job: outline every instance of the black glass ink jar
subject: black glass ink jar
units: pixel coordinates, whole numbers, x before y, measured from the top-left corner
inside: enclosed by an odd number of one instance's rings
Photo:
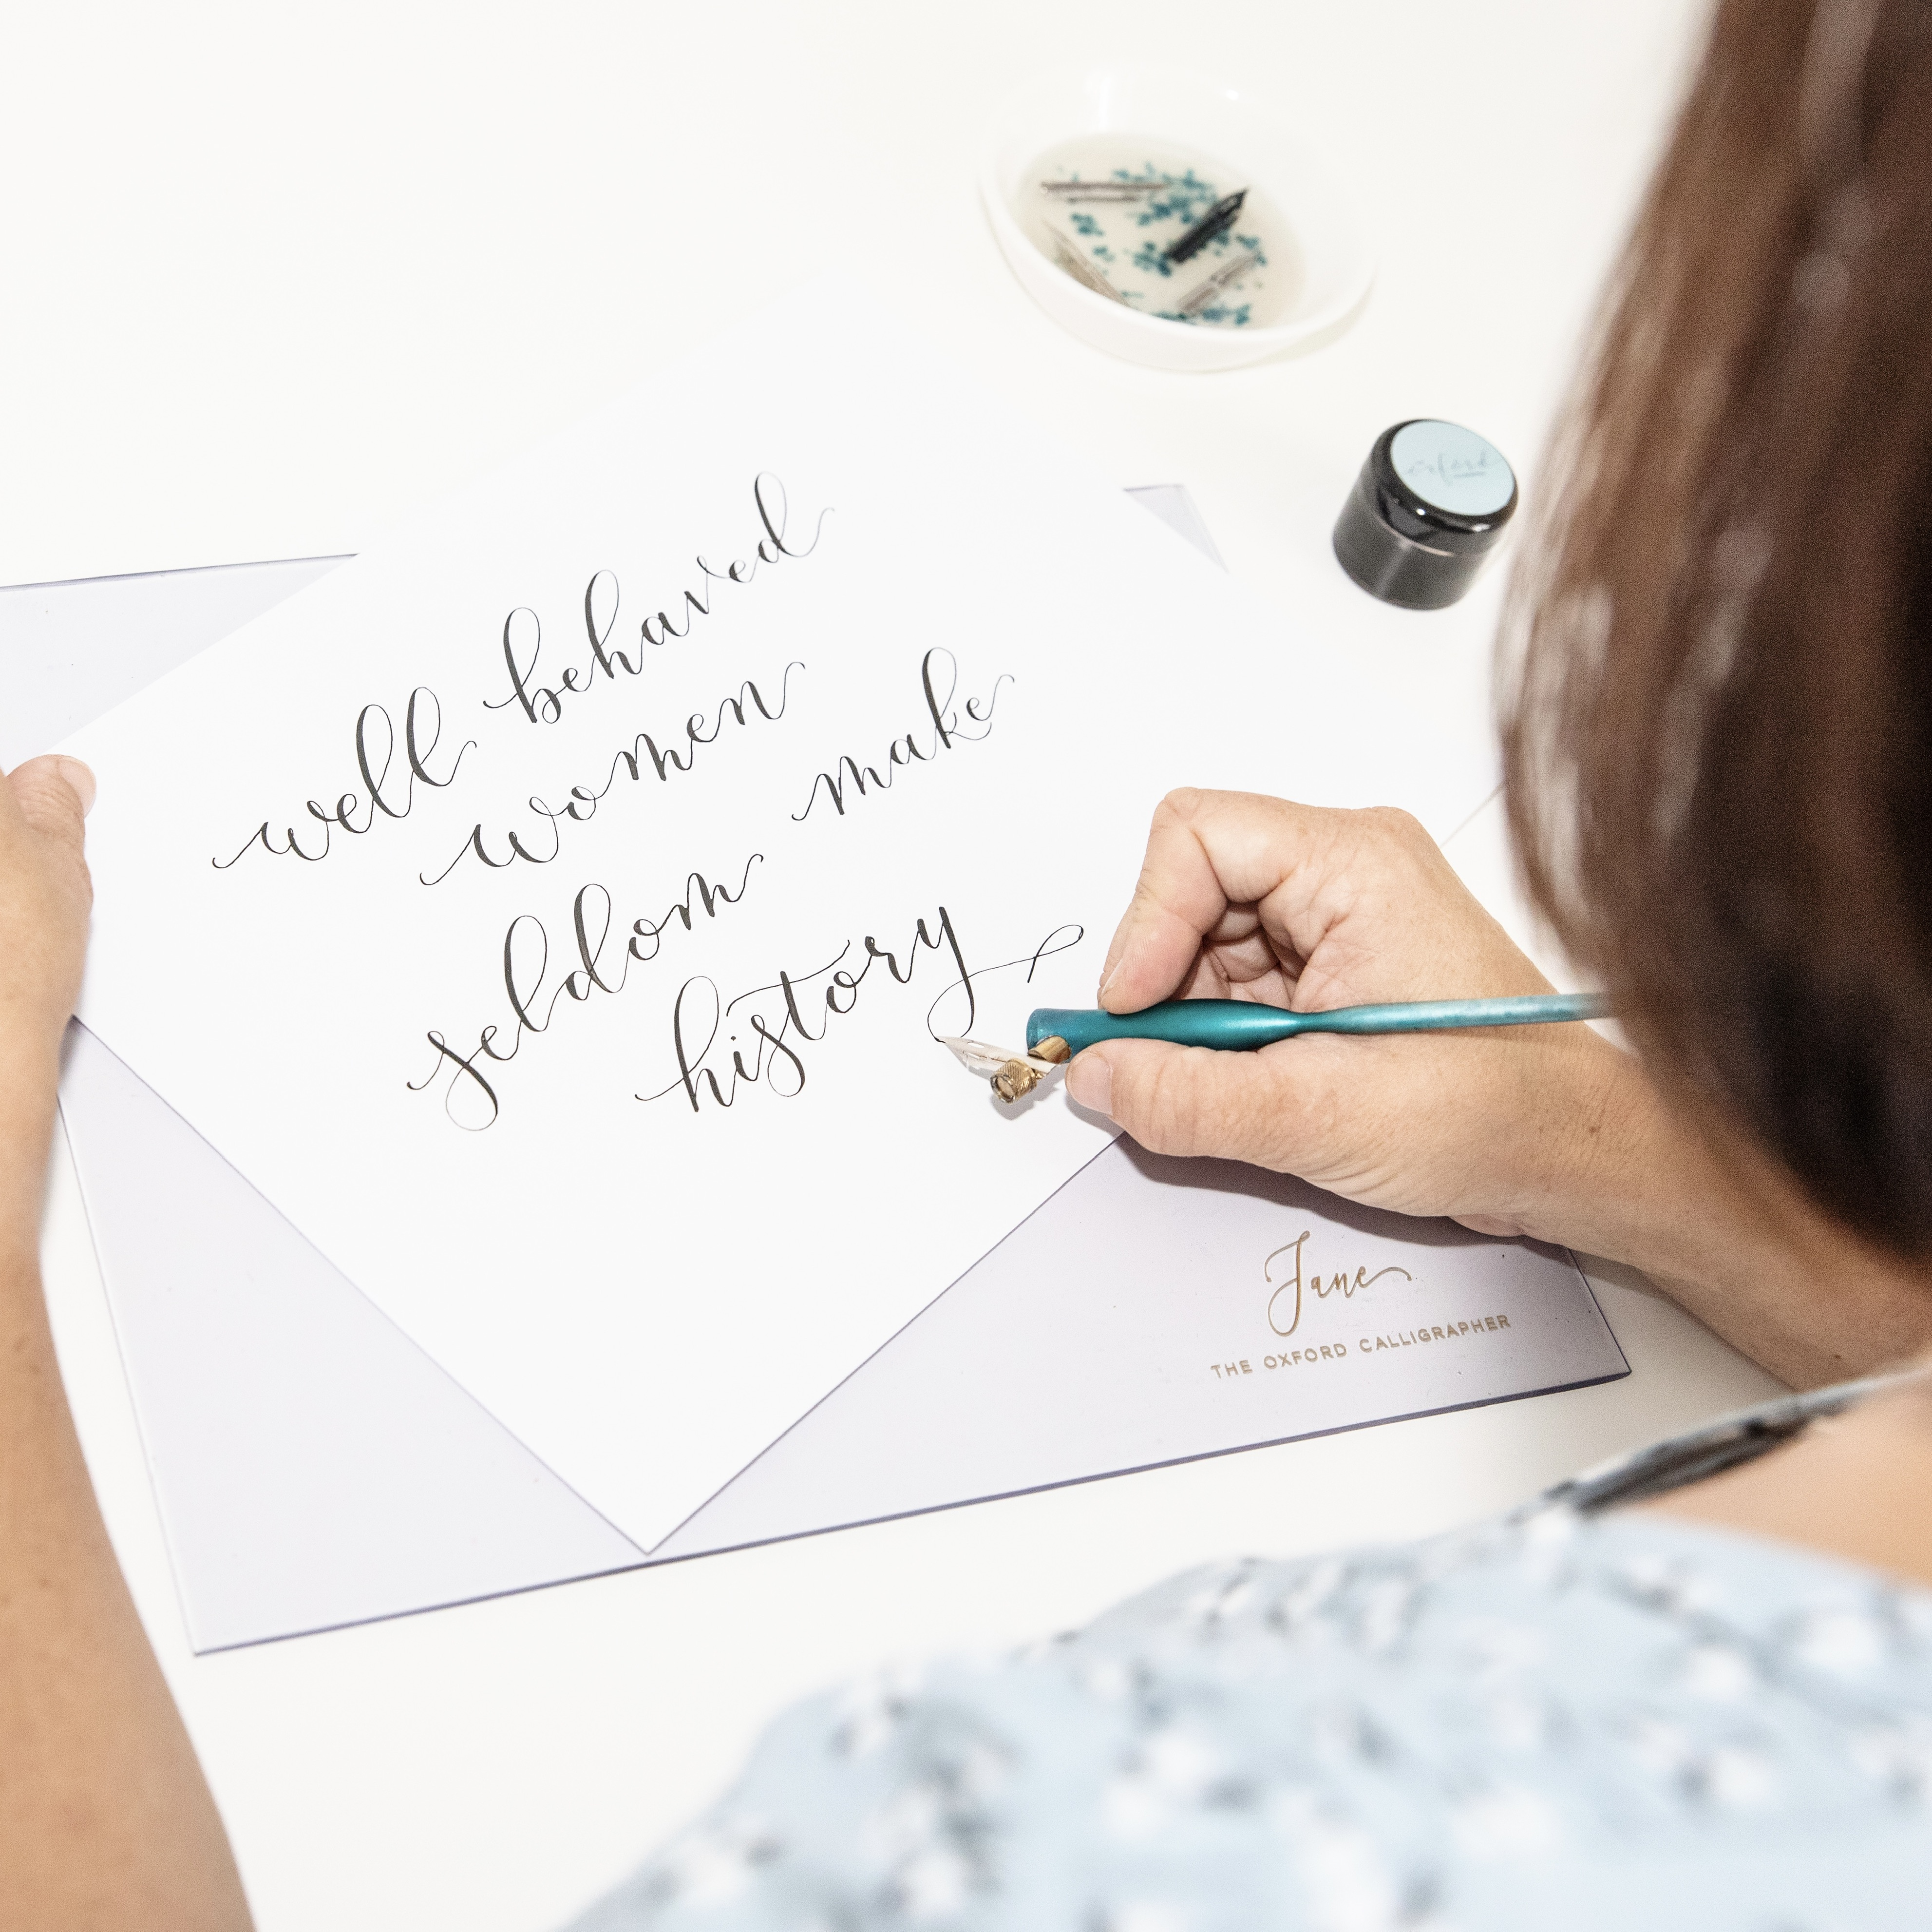
[[[1508,462],[1486,440],[1459,425],[1433,419],[1415,419],[1395,425],[1378,437],[1342,509],[1333,535],[1335,554],[1346,571],[1363,588],[1388,602],[1415,610],[1444,608],[1462,597],[1512,517],[1518,500],[1515,479]]]

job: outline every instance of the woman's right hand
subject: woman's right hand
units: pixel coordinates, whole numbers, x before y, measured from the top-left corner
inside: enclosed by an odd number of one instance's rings
[[[1348,1197],[1415,1215],[1450,1215],[1480,1230],[1572,1241],[1593,1221],[1586,1203],[1618,1185],[1618,1151],[1654,1098],[1630,1060],[1580,1023],[1396,1036],[1303,1035],[1255,1052],[1216,1052],[1148,1041],[1110,1041],[1082,1053],[1068,1069],[1069,1093],[1157,1152],[1222,1155],[1292,1173]],[[1306,1011],[1360,1003],[1547,992],[1548,982],[1474,898],[1416,821],[1397,810],[1328,810],[1251,795],[1182,790],[1156,810],[1141,878],[1102,969],[1100,1004],[1124,1013],[1174,996],[1249,999]]]
[[[1067,1068],[1068,1092],[1156,1152],[1230,1158],[1292,1173],[1346,1197],[1414,1215],[1449,1215],[1484,1233],[1527,1235],[1642,1267],[1708,1325],[1790,1383],[1810,1384],[1902,1358],[1932,1346],[1932,1291],[1822,1221],[1765,1158],[1734,1134],[1719,1143],[1668,1107],[1636,1059],[1574,1023],[1384,1036],[1303,1035],[1254,1052],[1223,1052],[1124,1039],[1087,1049]],[[1417,822],[1396,810],[1328,810],[1250,795],[1181,790],[1156,809],[1140,881],[1106,957],[1099,998],[1110,1011],[1131,1012],[1168,997],[1233,997],[1311,1011],[1358,1003],[1546,992],[1544,978],[1468,892]]]

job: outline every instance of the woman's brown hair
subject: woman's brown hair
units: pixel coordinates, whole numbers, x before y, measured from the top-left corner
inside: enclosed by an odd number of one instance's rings
[[[1575,403],[1553,448],[1505,615],[1499,672],[1511,822],[1532,892],[1579,962],[1600,972],[1636,1041],[1666,1080],[1767,1145],[1828,1214],[1898,1253],[1932,1254],[1932,6],[1880,0],[1723,0],[1701,68],[1617,274]]]

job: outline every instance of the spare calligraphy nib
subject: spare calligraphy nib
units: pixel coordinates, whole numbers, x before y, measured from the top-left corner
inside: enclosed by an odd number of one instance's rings
[[[1122,180],[1119,179],[1043,180],[1038,185],[1042,194],[1067,203],[1083,201],[1126,202],[1147,197],[1172,184],[1164,179]]]
[[[1178,265],[1189,260],[1234,223],[1242,209],[1248,191],[1244,188],[1218,200],[1201,219],[1187,229],[1163,251],[1163,259]]]
[[[1046,1076],[1072,1056],[1066,1041],[1055,1035],[1041,1040],[1030,1055],[971,1040],[942,1036],[941,1041],[970,1072],[988,1080],[994,1093],[1003,1103],[1012,1103],[1034,1089]]]
[[[1047,231],[1054,246],[1056,264],[1078,283],[1114,302],[1124,305],[1125,299],[1108,278],[1103,272],[1059,230],[1049,226]]]

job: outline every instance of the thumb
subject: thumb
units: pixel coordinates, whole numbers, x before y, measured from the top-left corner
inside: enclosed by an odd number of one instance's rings
[[[82,821],[94,803],[97,783],[90,768],[80,760],[62,755],[50,755],[28,760],[15,768],[6,780],[22,820],[38,835],[78,854],[83,843]]]
[[[0,847],[19,854],[24,846],[38,846],[60,890],[76,896],[84,907],[92,900],[92,891],[85,860],[83,819],[94,802],[96,787],[93,773],[84,762],[70,757],[52,754],[23,762],[0,783]]]
[[[1150,1041],[1121,1039],[1090,1047],[1070,1062],[1065,1079],[1068,1095],[1078,1104],[1108,1116],[1150,1152],[1182,1156],[1210,1155],[1270,1166],[1280,1164],[1288,1072],[1278,1047],[1255,1052],[1222,1052]]]

